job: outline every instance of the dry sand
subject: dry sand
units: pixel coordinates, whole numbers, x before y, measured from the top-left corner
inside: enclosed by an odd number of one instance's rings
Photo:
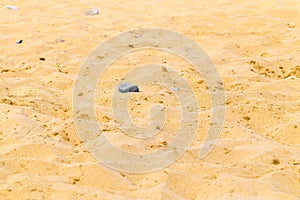
[[[199,1],[193,0],[174,1],[150,0],[132,1],[89,1],[85,0],[77,1],[20,1],[2,0],[0,4],[0,179],[0,199],[300,199],[300,2],[296,0],[258,1],[227,0]],[[112,88],[128,70],[138,64],[144,64],[154,60],[177,68],[195,91],[202,109],[198,133],[189,151],[171,166],[155,173],[137,175],[117,172],[101,165],[90,154],[84,146],[79,137],[72,118],[72,92],[77,73],[85,59],[94,48],[106,39],[124,31],[144,27],[156,27],[165,28],[183,33],[201,45],[215,63],[224,82],[227,96],[227,107],[225,125],[220,139],[211,153],[203,161],[197,158],[199,146],[203,141],[209,124],[210,108],[209,97],[205,91],[205,83],[198,74],[175,57],[150,52],[128,56],[117,61],[99,83],[96,101],[98,106],[97,117],[104,125],[105,134],[118,146],[129,151],[148,150],[163,148],[164,143],[158,142],[149,147],[149,143],[139,143],[123,138],[114,125],[109,107]],[[144,86],[151,92],[134,94],[131,104],[131,113],[136,123],[143,126],[149,122],[150,118],[144,117],[153,103],[164,103],[170,110],[166,127],[166,133],[176,131],[178,119],[178,102],[168,90],[154,86]],[[100,8],[99,16],[85,16],[85,11],[91,8]],[[16,5],[20,9],[15,11],[4,8],[5,5]],[[171,136],[162,136],[158,141],[168,140]],[[14,43],[20,39],[24,40],[22,44]]]

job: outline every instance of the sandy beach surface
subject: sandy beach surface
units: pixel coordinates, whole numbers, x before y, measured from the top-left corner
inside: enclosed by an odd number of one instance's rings
[[[0,199],[199,199],[288,199],[295,200],[300,198],[300,0],[263,0],[259,1],[225,0],[200,1],[192,0],[173,1],[169,0],[111,1],[82,0],[78,1],[47,0],[37,1],[1,0],[0,5]],[[221,136],[217,144],[208,156],[201,160],[197,157],[200,146],[203,142],[210,124],[211,114],[211,105],[205,82],[192,66],[172,55],[151,51],[139,52],[123,57],[116,61],[100,80],[95,100],[97,120],[103,124],[102,130],[109,140],[118,147],[130,152],[150,152],[163,148],[176,133],[180,120],[179,103],[171,90],[153,85],[141,86],[141,92],[133,94],[130,103],[130,113],[135,123],[145,127],[150,121],[149,110],[155,102],[166,106],[167,118],[165,129],[156,140],[145,142],[128,138],[115,126],[113,116],[110,108],[113,89],[126,73],[138,65],[152,62],[166,64],[177,70],[195,92],[201,110],[197,135],[188,151],[174,163],[168,167],[153,173],[137,174],[119,172],[103,166],[89,153],[76,130],[73,118],[72,101],[74,84],[81,66],[90,53],[102,42],[124,31],[148,27],[164,28],[182,33],[196,42],[205,50],[215,64],[223,81],[226,93],[226,117]],[[99,15],[88,16],[84,13],[91,8],[99,8]],[[6,9],[6,5],[18,6],[18,10]],[[22,40],[22,44],[16,44],[17,40]]]

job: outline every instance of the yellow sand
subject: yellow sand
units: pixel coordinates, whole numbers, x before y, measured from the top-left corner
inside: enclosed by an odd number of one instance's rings
[[[112,1],[108,0],[96,1],[83,0],[79,1],[19,1],[1,0],[0,5],[0,199],[296,199],[300,197],[300,2],[296,0],[260,1],[224,0],[202,1],[191,0],[175,1],[168,0]],[[85,59],[93,49],[107,39],[124,31],[145,27],[154,27],[165,28],[182,33],[199,43],[215,63],[225,85],[227,97],[226,119],[221,137],[214,149],[204,160],[199,160],[197,156],[210,122],[210,104],[204,81],[192,68],[174,56],[150,52],[132,55],[117,61],[99,83],[96,99],[98,120],[102,123],[104,132],[114,145],[129,151],[150,151],[163,148],[166,140],[170,140],[175,134],[180,116],[176,109],[179,105],[172,92],[157,86],[144,86],[151,92],[134,94],[130,103],[132,116],[137,124],[145,127],[150,121],[148,114],[153,103],[163,103],[169,109],[166,129],[161,137],[152,144],[137,142],[122,136],[121,132],[114,126],[112,114],[110,110],[111,90],[127,71],[137,65],[151,62],[164,63],[178,70],[194,89],[202,110],[197,137],[188,152],[172,165],[154,173],[137,175],[117,172],[101,165],[87,150],[78,135],[72,117],[72,93],[77,74]],[[85,16],[85,11],[91,8],[99,8],[100,12],[98,16]],[[4,5],[14,5],[20,8],[16,11],[6,9]],[[14,43],[20,39],[24,40],[22,44]]]

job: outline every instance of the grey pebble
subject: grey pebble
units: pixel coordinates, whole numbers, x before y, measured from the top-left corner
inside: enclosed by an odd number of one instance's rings
[[[60,38],[58,39],[56,39],[56,43],[65,42],[65,40]]]
[[[16,44],[20,44],[24,41],[23,40],[20,40],[16,41]]]
[[[129,83],[125,82],[127,83],[124,83],[120,85],[118,90],[120,90],[118,91],[122,93],[135,92],[139,92],[139,89],[137,85],[133,85]]]
[[[170,88],[174,91],[179,91],[181,89],[176,87],[172,87]]]
[[[18,7],[16,6],[7,5],[7,6],[4,7],[11,10],[18,10]]]
[[[99,10],[97,8],[93,8],[85,12],[85,15],[99,15]]]

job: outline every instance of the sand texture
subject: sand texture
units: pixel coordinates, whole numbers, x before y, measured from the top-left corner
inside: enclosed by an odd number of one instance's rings
[[[142,0],[138,1],[84,0],[77,1],[47,0],[37,1],[1,0],[0,5],[0,199],[186,199],[288,199],[295,200],[300,198],[300,0],[263,0],[259,1],[225,0],[200,1],[192,0],[173,1],[169,0]],[[124,31],[148,27],[166,28],[183,34],[200,44],[216,65],[224,83],[226,94],[226,117],[221,137],[211,153],[201,161],[197,156],[210,124],[211,114],[210,97],[204,80],[187,62],[173,55],[147,50],[122,57],[112,64],[99,81],[95,101],[97,120],[102,123],[102,130],[109,140],[118,147],[130,152],[150,152],[164,147],[176,133],[180,122],[180,105],[172,90],[153,85],[140,86],[141,92],[133,94],[130,103],[130,113],[134,122],[141,126],[146,126],[150,122],[149,111],[153,104],[158,103],[166,107],[167,119],[165,127],[157,138],[145,142],[127,137],[115,126],[113,116],[110,108],[113,89],[128,71],[141,64],[156,63],[166,64],[179,72],[187,81],[195,93],[201,110],[197,135],[190,148],[183,156],[170,166],[154,173],[140,174],[121,173],[101,165],[88,151],[79,137],[74,124],[72,108],[72,99],[74,84],[81,66],[90,53],[102,42]],[[88,16],[84,13],[91,8],[99,8],[99,15]],[[19,10],[8,10],[5,5],[16,5]],[[20,45],[15,43],[19,40],[24,40]]]

